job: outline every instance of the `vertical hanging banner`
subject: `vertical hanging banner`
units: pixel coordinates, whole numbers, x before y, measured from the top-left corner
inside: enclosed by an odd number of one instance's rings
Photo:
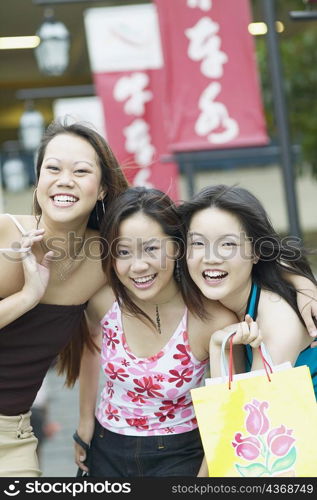
[[[268,139],[263,112],[252,36],[247,32],[251,18],[248,0],[154,0],[158,10],[164,56],[166,65],[165,100],[166,112],[169,118],[169,145],[171,151],[181,151],[233,147],[243,147],[268,144]]]
[[[112,7],[89,8],[85,13],[85,25],[90,61],[97,93],[103,104],[108,141],[121,164],[130,183],[136,186],[155,187],[169,194],[176,201],[178,197],[178,165],[165,160],[168,149],[162,103],[164,96],[163,59],[156,8],[154,4]]]

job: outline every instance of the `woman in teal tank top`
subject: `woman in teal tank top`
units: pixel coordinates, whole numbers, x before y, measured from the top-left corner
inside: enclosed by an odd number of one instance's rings
[[[196,294],[198,301],[200,293],[212,300],[217,300],[236,313],[239,321],[243,323],[247,312],[256,319],[264,342],[275,364],[290,361],[293,365],[308,364],[316,387],[317,350],[310,347],[317,334],[316,328],[313,324],[317,315],[317,304],[316,281],[299,241],[295,238],[287,237],[282,239],[274,229],[261,203],[247,189],[221,185],[206,188],[180,207],[188,232],[188,242],[187,263],[190,275],[194,283],[188,283],[188,293]],[[262,367],[258,352],[254,352],[250,368],[255,369]],[[306,330],[308,324],[310,328],[310,333]],[[305,324],[302,317],[305,313]]]

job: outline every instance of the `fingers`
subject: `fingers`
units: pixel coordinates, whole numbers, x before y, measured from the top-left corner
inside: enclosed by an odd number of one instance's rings
[[[245,318],[245,322],[250,325],[251,324],[254,322],[252,317],[248,314],[246,314]]]
[[[263,339],[261,335],[261,333],[256,322],[253,321],[250,327],[250,332],[249,343],[251,347],[255,348],[259,347]]]
[[[237,332],[233,340],[233,344],[243,344],[247,345],[248,344],[254,348],[256,348],[261,344],[262,340],[263,340],[257,324],[248,314],[246,320],[238,324]]]
[[[37,230],[32,230],[24,234],[22,238],[21,245],[21,249],[25,249],[25,251],[29,251],[32,247],[35,242],[40,241],[43,239],[44,231],[44,229],[35,229]]]
[[[314,338],[317,337],[317,307],[315,303],[312,303],[308,305],[311,307],[306,307],[306,309],[301,312],[303,320],[310,336]]]
[[[49,268],[50,264],[51,261],[54,256],[54,252],[52,251],[48,251],[44,256],[41,262],[41,265],[47,268]]]
[[[79,445],[77,444],[75,444],[75,461],[78,467],[82,470],[86,472],[90,471],[89,470],[87,466],[83,463],[86,459],[87,458],[85,450]]]

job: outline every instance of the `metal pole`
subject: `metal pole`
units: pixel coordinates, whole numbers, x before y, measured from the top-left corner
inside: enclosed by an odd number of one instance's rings
[[[195,185],[194,178],[193,165],[191,161],[189,160],[185,160],[184,165],[185,175],[187,179],[187,187],[189,199],[193,197],[195,193]]]
[[[262,5],[266,24],[268,29],[267,36],[267,42],[269,57],[269,64],[271,73],[273,96],[277,125],[280,145],[283,175],[285,188],[289,223],[289,228],[291,235],[301,238],[301,234],[298,213],[295,189],[295,180],[291,154],[291,146],[287,116],[287,111],[282,83],[283,81],[281,67],[280,55],[275,25],[276,21],[275,17],[274,0],[262,0]]]

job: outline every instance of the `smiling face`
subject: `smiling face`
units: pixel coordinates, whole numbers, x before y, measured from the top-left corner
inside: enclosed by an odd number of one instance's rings
[[[102,197],[101,180],[101,171],[94,148],[84,139],[72,134],[58,134],[47,145],[42,164],[37,189],[37,200],[44,214],[53,220],[65,222],[75,220],[87,220],[96,203],[97,199]]]
[[[132,299],[136,298],[140,300],[149,300],[153,302],[161,303],[168,299],[171,295],[177,291],[177,286],[173,275],[176,255],[175,254],[175,245],[172,239],[164,233],[160,224],[150,217],[147,216],[141,212],[137,212],[121,222],[119,229],[119,237],[116,247],[115,270],[118,278],[130,293]]]
[[[248,297],[251,284],[251,272],[256,259],[254,259],[251,244],[238,218],[229,212],[214,207],[210,207],[196,212],[191,220],[188,237],[188,243],[187,262],[190,275],[193,280],[201,291],[207,298],[220,301],[229,308],[238,312]]]

